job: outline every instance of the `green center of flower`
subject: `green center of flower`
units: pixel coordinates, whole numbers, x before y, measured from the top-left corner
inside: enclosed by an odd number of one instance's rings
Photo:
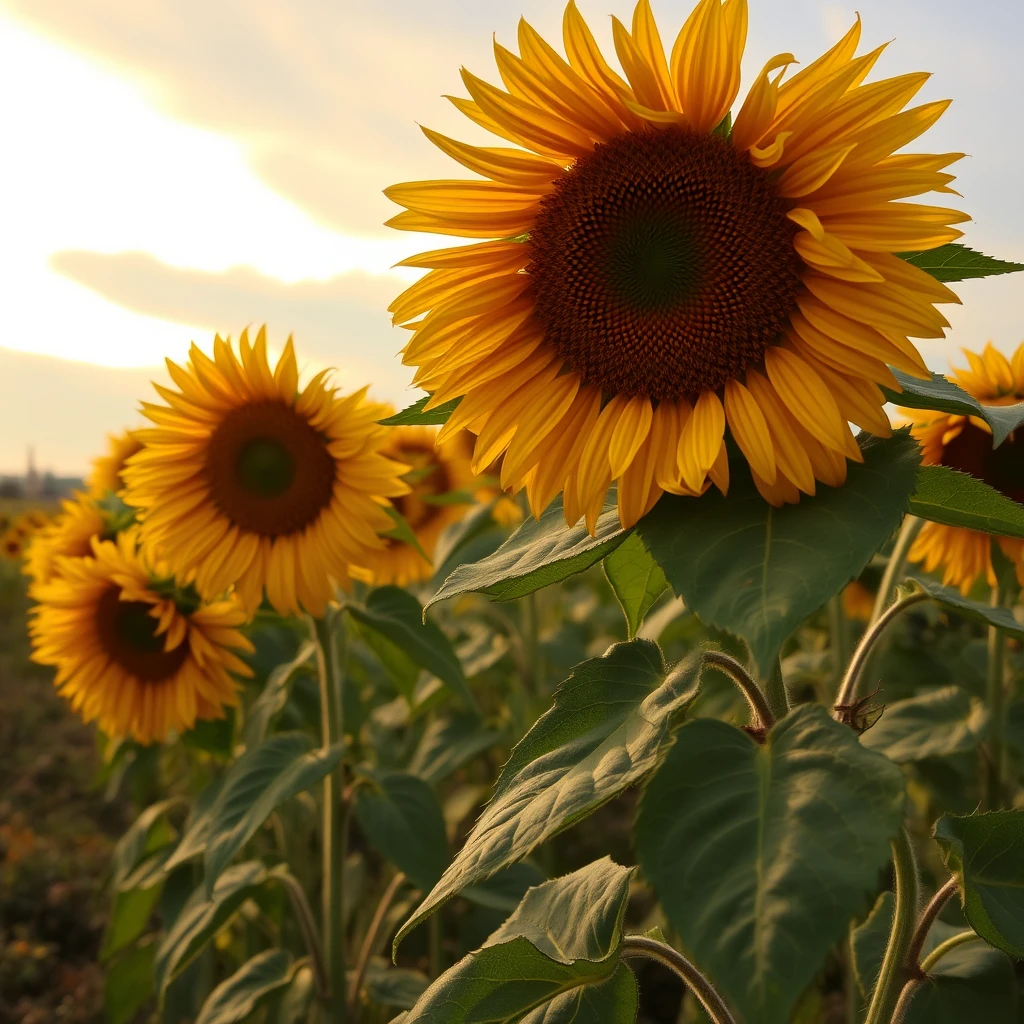
[[[292,486],[296,472],[295,459],[284,444],[274,438],[254,438],[243,446],[238,458],[237,471],[239,482],[244,489],[255,495],[266,498],[280,497]]]
[[[611,289],[617,291],[622,302],[634,308],[653,312],[670,309],[684,302],[697,291],[700,281],[700,258],[693,231],[676,219],[639,216],[621,225],[610,241],[607,264],[607,278]]]

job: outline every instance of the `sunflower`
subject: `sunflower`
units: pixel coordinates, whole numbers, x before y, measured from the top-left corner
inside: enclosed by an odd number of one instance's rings
[[[385,193],[403,208],[390,227],[484,240],[414,256],[402,265],[429,271],[391,304],[394,320],[414,331],[403,356],[432,398],[427,408],[461,397],[440,439],[466,427],[476,433],[475,469],[504,452],[502,485],[525,490],[536,515],[562,490],[567,522],[584,517],[592,532],[609,485],[616,481],[620,518],[630,526],[665,492],[699,495],[712,483],[727,490],[726,429],[744,455],[764,498],[777,505],[845,480],[847,459],[861,460],[848,421],[886,437],[890,431],[880,384],[899,390],[887,364],[924,378],[927,369],[909,337],[940,338],[948,324],[934,303],[959,301],[948,288],[894,254],[952,242],[966,214],[900,199],[950,189],[947,167],[963,155],[893,154],[936,122],[948,100],[903,109],[929,77],[921,72],[864,85],[884,46],[859,57],[860,20],[834,48],[784,82],[792,54],[771,58],[733,117],[747,24],[746,0],[700,0],[666,56],[648,1],[640,0],[629,29],[613,18],[614,45],[625,78],[606,62],[573,2],[566,8],[563,29],[566,59],[520,20],[517,54],[494,44],[504,90],[462,71],[470,99],[452,98],[457,110],[513,147],[476,148],[424,128],[432,143],[483,179],[420,181],[393,186]]]
[[[26,546],[26,538],[16,530],[8,529],[0,538],[0,555],[9,560],[20,560],[23,556]]]
[[[274,370],[268,362],[265,331],[261,328],[253,345],[243,330],[237,356],[228,342],[216,337],[212,360],[193,344],[186,367],[167,362],[176,390],[154,385],[166,404],[143,403],[143,412],[156,426],[136,431],[144,449],[130,459],[124,473],[126,502],[140,510],[143,541],[166,558],[172,573],[194,584],[201,596],[210,600],[235,587],[246,609],[254,613],[264,592],[278,612],[322,614],[337,585],[348,584],[347,567],[386,545],[378,535],[394,525],[385,510],[388,498],[409,492],[399,477],[407,468],[381,454],[388,430],[375,422],[386,414],[386,407],[367,401],[363,390],[342,399],[327,384],[324,370],[299,391],[296,359],[290,337]]]
[[[1015,430],[998,448],[993,448],[991,428],[980,418],[914,410],[903,410],[912,420],[911,433],[921,442],[925,464],[944,465],[976,477],[1017,502],[1024,502],[1024,433]],[[991,558],[991,535],[926,521],[912,547],[908,559],[922,564],[928,573],[942,567],[944,584],[957,586],[967,595],[976,580],[983,575],[991,587],[996,581]],[[1010,361],[989,343],[981,355],[964,350],[970,369],[953,370],[954,381],[985,405],[1006,405],[1024,401],[1024,342],[1019,346]],[[1018,581],[1024,586],[1024,540],[1001,537],[995,539],[1008,559],[1014,564]]]
[[[91,557],[61,559],[59,574],[38,588],[30,626],[34,661],[57,668],[55,684],[86,722],[95,721],[109,736],[129,736],[146,745],[193,727],[197,719],[223,718],[223,707],[238,704],[233,674],[248,676],[252,672],[233,652],[251,652],[254,648],[239,630],[247,616],[235,598],[205,604],[175,587],[158,565],[155,572],[137,552],[137,530],[127,530],[114,541],[95,541]]]
[[[472,440],[463,432],[437,445],[437,428],[413,426],[392,427],[381,450],[385,456],[408,467],[404,479],[410,488],[408,493],[394,500],[395,507],[405,520],[415,537],[420,550],[410,543],[394,538],[385,538],[386,546],[369,552],[360,565],[350,570],[353,577],[375,585],[392,584],[403,586],[428,578],[433,570],[432,558],[438,541],[446,527],[461,520],[477,494],[477,478],[470,469]]]
[[[45,526],[34,534],[28,547],[24,571],[33,581],[33,586],[49,582],[56,570],[59,558],[78,558],[90,555],[92,551],[91,545],[93,538],[109,538],[111,531],[107,516],[98,504],[86,495],[79,494],[73,499],[63,501],[61,511]]]
[[[107,453],[93,460],[91,473],[86,482],[89,493],[99,499],[110,493],[118,494],[125,486],[122,474],[128,459],[142,449],[142,444],[133,431],[125,431],[116,435],[107,435]]]

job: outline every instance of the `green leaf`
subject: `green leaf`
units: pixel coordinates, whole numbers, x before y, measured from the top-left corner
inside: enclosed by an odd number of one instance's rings
[[[392,506],[384,507],[385,512],[391,519],[394,524],[393,528],[380,534],[383,536],[412,547],[425,561],[430,562],[429,558],[423,549],[415,532],[402,514]]]
[[[151,919],[153,911],[160,896],[160,886],[153,886],[148,888],[139,888],[126,891],[116,892],[111,913],[108,919],[100,960],[106,960],[125,948],[137,939],[145,930]]]
[[[1009,609],[1002,607],[993,608],[989,605],[973,601],[963,596],[958,589],[945,586],[928,577],[915,575],[914,582],[939,603],[978,623],[994,626],[1009,636],[1019,640],[1024,640],[1024,628],[1017,621]]]
[[[566,1012],[578,999],[557,1003],[558,1017],[529,1016],[565,996],[572,996],[584,987],[596,985],[612,976],[618,965],[615,954],[621,939],[621,926],[629,893],[629,881],[635,869],[621,868],[606,857],[571,874],[529,890],[514,914],[490,937],[481,949],[468,955],[429,987],[404,1020],[404,1024],[519,1024],[524,1020],[566,1022],[574,1019]],[[611,1021],[627,1020],[621,1016],[595,1019]],[[622,1004],[621,994],[616,994],[616,1002]]]
[[[860,437],[865,463],[849,465],[846,485],[835,489],[819,483],[816,498],[802,497],[800,503],[773,509],[758,493],[747,470],[737,465],[727,498],[712,490],[699,499],[666,495],[636,527],[647,548],[664,571],[674,591],[707,624],[746,639],[762,678],[770,674],[783,643],[797,626],[858,575],[900,523],[913,490],[920,457],[917,442],[905,431],[898,431],[888,440]]]
[[[401,1009],[408,1009],[412,1007],[430,984],[430,979],[419,971],[393,967],[380,959],[371,960],[365,975],[365,987],[368,998],[374,1004],[385,1007]]]
[[[204,1003],[195,1024],[235,1024],[250,1020],[252,1015],[274,994],[286,988],[290,983],[297,967],[289,953],[280,949],[271,949],[258,954],[247,962],[232,975],[216,987]]]
[[[396,936],[394,948],[413,927],[461,890],[526,857],[536,847],[584,817],[653,770],[669,740],[673,717],[697,695],[700,654],[692,656],[668,673],[657,645],[643,639],[612,646],[604,657],[581,663],[557,690],[553,706],[538,721],[514,749],[497,782],[495,793],[456,857],[434,889]]]
[[[262,743],[271,727],[287,703],[290,684],[295,677],[314,657],[316,650],[316,642],[308,639],[301,646],[293,659],[278,666],[270,673],[259,696],[248,711],[245,724],[245,743],[248,748],[252,748]]]
[[[744,1019],[762,1024],[782,1024],[833,944],[842,936],[890,858],[890,841],[903,822],[904,778],[901,770],[885,758],[862,747],[853,731],[833,720],[821,706],[803,704],[772,728],[761,747],[742,731],[718,720],[699,719],[683,725],[667,758],[644,792],[635,832],[639,860],[681,942]]]
[[[352,604],[346,606],[349,613],[363,625],[378,632],[400,648],[419,665],[436,676],[471,708],[476,708],[476,702],[470,690],[461,666],[449,640],[435,623],[424,620],[424,609],[411,594],[395,586],[384,586],[371,591],[363,607]]]
[[[310,741],[304,733],[290,732],[275,735],[261,745],[244,753],[228,770],[217,800],[211,811],[204,856],[205,885],[208,895],[221,873],[278,806],[315,785],[336,767],[343,754],[343,744],[337,744],[329,750],[310,750]]]
[[[118,890],[135,870],[146,855],[171,841],[171,834],[164,817],[175,807],[182,803],[181,798],[170,798],[153,804],[146,808],[119,839],[114,850],[111,867],[112,871],[111,886]]]
[[[389,426],[422,425],[440,425],[446,423],[459,404],[462,398],[457,398],[441,404],[429,411],[423,410],[431,396],[425,395],[398,413],[378,422],[382,425]]]
[[[648,552],[638,535],[632,534],[604,559],[604,571],[626,618],[628,639],[634,638],[647,613],[668,586],[664,573]]]
[[[302,965],[297,969],[291,982],[276,1001],[277,1005],[271,1009],[267,1019],[267,1024],[308,1024],[310,1017],[310,1009],[314,995],[314,975],[310,966]]]
[[[896,763],[916,762],[933,757],[944,757],[976,749],[988,726],[989,715],[983,704],[958,687],[950,686],[888,705],[879,721],[860,737],[863,745],[884,755]]]
[[[921,466],[918,473],[916,489],[910,501],[910,512],[918,517],[942,524],[999,535],[1024,538],[1024,507],[973,476],[942,466]]]
[[[268,870],[259,861],[250,861],[230,867],[219,877],[211,895],[207,897],[205,884],[195,889],[161,943],[156,955],[154,967],[157,993],[162,1001],[167,987],[189,964],[212,938],[235,914],[244,902],[256,894],[263,886],[287,872],[286,866],[281,865]]]
[[[187,747],[209,753],[225,761],[231,756],[234,736],[235,716],[235,709],[229,707],[224,709],[223,717],[212,719],[198,719],[193,727],[181,734],[181,741]]]
[[[598,985],[589,985],[564,994],[521,1019],[521,1024],[636,1024],[639,1006],[639,994],[635,977],[628,966],[620,964],[608,980]]]
[[[106,969],[105,994],[105,1005],[108,1024],[129,1024],[136,1019],[137,1014],[154,996],[153,977],[153,966],[156,948],[154,942],[134,947]]]
[[[448,847],[442,810],[432,789],[422,778],[399,772],[371,773],[363,768],[362,773],[369,782],[356,788],[354,809],[357,820],[368,841],[378,852],[408,876],[416,886],[425,891],[429,890],[441,876],[448,859]]]
[[[469,714],[459,714],[447,718],[435,717],[429,722],[408,765],[408,771],[432,784],[442,781],[479,754],[493,746],[502,739],[502,733],[485,727],[477,716]]]
[[[941,848],[946,865],[958,880],[967,921],[976,932],[992,945],[1019,959],[1024,958],[1024,816],[1024,810],[1011,810],[966,816],[944,815],[935,825],[935,838]]]
[[[497,600],[509,600],[520,597],[584,571],[604,558],[629,535],[620,526],[614,496],[610,494],[596,525],[596,536],[590,537],[583,523],[568,529],[563,516],[561,498],[557,498],[542,514],[539,520],[527,519],[512,536],[491,555],[477,563],[458,566],[425,606],[469,592],[481,592]]]
[[[546,881],[546,877],[535,865],[528,861],[521,861],[503,868],[488,878],[461,890],[461,897],[481,907],[501,911],[506,915],[514,911],[524,897],[527,890]]]
[[[856,927],[851,927],[850,936],[853,969],[859,991],[865,1004],[869,1002],[879,976],[893,921],[894,893],[890,890],[880,894],[866,920]]]
[[[959,243],[950,243],[926,251],[908,252],[897,254],[903,259],[924,270],[935,279],[947,283],[1024,271],[1024,264],[1004,261],[987,256]]]
[[[169,874],[189,860],[204,852],[212,824],[212,813],[225,780],[225,775],[220,775],[201,791],[194,803],[185,826],[184,835],[171,856],[164,865],[165,872]]]

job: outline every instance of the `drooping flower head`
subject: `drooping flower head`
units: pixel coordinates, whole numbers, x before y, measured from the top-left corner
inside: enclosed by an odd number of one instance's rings
[[[921,442],[925,464],[946,466],[976,477],[1017,502],[1024,502],[1024,434],[1016,430],[998,447],[993,449],[991,428],[979,418],[915,410],[903,410],[912,421],[911,433]],[[993,586],[996,580],[991,557],[992,536],[984,533],[926,521],[909,553],[910,561],[921,562],[929,573],[941,568],[944,584],[957,586],[966,595],[980,576]],[[952,377],[963,389],[986,405],[1006,405],[1024,401],[1024,342],[1018,347],[1010,361],[989,343],[981,355],[964,350],[970,368],[954,370]],[[996,539],[1005,556],[1014,564],[1019,582],[1024,586],[1024,540],[1001,537]]]
[[[124,431],[116,435],[107,435],[107,452],[93,460],[91,472],[86,482],[89,494],[98,499],[102,499],[109,493],[118,494],[123,490],[125,485],[122,474],[129,458],[141,450],[142,444],[133,431]]]
[[[278,612],[322,614],[336,586],[348,584],[348,567],[386,544],[377,534],[394,526],[384,509],[388,498],[405,494],[409,487],[399,479],[406,467],[386,457],[381,450],[388,430],[375,422],[387,413],[386,407],[366,400],[365,389],[341,399],[327,382],[328,370],[318,374],[300,391],[298,368],[290,337],[274,370],[268,363],[265,331],[261,329],[253,345],[243,330],[236,355],[229,342],[216,337],[212,359],[193,344],[186,367],[167,362],[176,390],[154,385],[166,404],[144,403],[143,412],[155,425],[135,432],[144,447],[124,469],[125,501],[140,510],[143,542],[164,557],[173,575],[193,583],[202,597],[214,600],[234,587],[248,612],[257,609],[264,592]]]
[[[93,541],[91,556],[58,559],[58,570],[49,582],[37,586],[29,630],[33,645],[33,661],[56,668],[55,685],[87,723],[94,721],[111,737],[131,737],[143,744],[158,742],[193,727],[197,719],[223,718],[223,707],[236,705],[238,684],[231,676],[252,674],[235,652],[251,652],[252,645],[239,630],[247,617],[236,598],[207,603],[181,592],[161,569],[149,565],[138,552],[136,530],[120,533],[115,541]]]
[[[666,54],[647,0],[639,0],[630,30],[613,18],[614,45],[623,74],[610,67],[573,3],[564,12],[565,59],[522,20],[518,55],[495,43],[501,89],[463,70],[470,99],[452,99],[464,115],[513,146],[477,148],[424,129],[430,141],[481,178],[411,182],[386,191],[403,208],[391,227],[485,240],[415,256],[404,264],[429,271],[391,305],[395,321],[414,329],[403,356],[435,404],[462,398],[440,439],[467,427],[478,435],[473,460],[477,471],[503,452],[502,484],[525,491],[536,515],[561,491],[568,522],[584,516],[592,531],[609,485],[616,481],[621,521],[632,525],[666,491],[690,495],[728,486],[726,428],[748,461],[761,494],[776,505],[845,481],[847,459],[861,459],[847,421],[887,436],[880,383],[899,390],[886,364],[923,376],[927,371],[910,337],[939,338],[947,324],[934,303],[958,301],[950,290],[895,254],[951,242],[965,214],[902,199],[948,188],[954,177],[943,170],[962,155],[894,154],[938,120],[947,101],[904,109],[929,76],[917,73],[864,84],[883,47],[858,57],[859,21],[831,51],[787,79],[791,53],[771,59],[735,112],[747,25],[746,0],[701,0]]]

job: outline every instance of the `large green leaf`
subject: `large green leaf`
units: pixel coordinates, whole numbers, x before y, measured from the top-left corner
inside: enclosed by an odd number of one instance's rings
[[[636,979],[629,967],[621,962],[609,979],[598,985],[588,985],[560,995],[546,1005],[538,1008],[521,1019],[520,1024],[636,1024],[639,1004],[639,994]]]
[[[1024,271],[1024,264],[1005,261],[987,256],[959,243],[949,243],[930,250],[900,253],[900,257],[924,270],[937,280],[947,283]]]
[[[105,1005],[107,1016],[107,1024],[129,1024],[136,1019],[139,1012],[153,997],[153,967],[156,945],[152,942],[136,946],[106,969],[105,992]]]
[[[204,1003],[195,1024],[236,1024],[250,1020],[252,1015],[273,995],[288,987],[297,967],[289,953],[280,949],[270,949],[256,955],[215,988]]]
[[[113,854],[111,866],[111,886],[116,890],[121,889],[145,857],[172,840],[172,833],[166,821],[166,815],[183,801],[179,798],[170,798],[154,803],[142,811],[117,842]]]
[[[477,716],[465,713],[446,717],[435,717],[428,723],[408,765],[408,771],[432,784],[442,781],[463,765],[494,745],[502,738],[502,733],[485,726]]]
[[[409,969],[393,967],[381,958],[375,958],[370,961],[365,974],[365,990],[370,1002],[385,1007],[403,1009],[411,1008],[429,986],[431,980],[421,972]]]
[[[384,426],[430,425],[440,425],[446,423],[462,399],[458,398],[441,404],[429,411],[425,411],[424,407],[430,399],[430,395],[425,395],[398,413],[379,421]]]
[[[497,782],[495,794],[441,880],[396,936],[395,945],[418,923],[462,889],[527,856],[537,846],[556,835],[644,777],[656,766],[669,739],[673,717],[697,695],[700,654],[692,656],[668,673],[657,645],[644,639],[612,646],[605,656],[579,664],[557,690],[553,704],[514,749]]]
[[[989,943],[1019,959],[1024,958],[1024,810],[1011,810],[966,816],[944,815],[935,825],[935,838],[942,850],[947,867],[958,879],[966,917],[971,927]]]
[[[959,590],[945,586],[928,577],[916,575],[915,582],[937,602],[978,623],[994,626],[1015,639],[1024,640],[1024,628],[1017,621],[1008,609],[975,602],[963,596]]]
[[[146,930],[160,896],[161,891],[159,885],[116,892],[106,928],[100,956],[105,961],[131,944]]]
[[[336,767],[343,754],[343,744],[337,744],[329,750],[310,750],[311,742],[305,734],[297,732],[276,734],[259,746],[245,752],[228,771],[216,802],[211,811],[204,856],[205,885],[209,895],[220,875],[277,807],[318,783]]]
[[[218,879],[211,896],[207,897],[205,886],[201,885],[190,896],[160,945],[155,958],[154,971],[157,992],[162,1002],[166,989],[173,979],[183,971],[213,937],[234,915],[245,901],[256,894],[265,884],[288,872],[284,864],[268,870],[259,861],[250,861],[230,867]]]
[[[436,624],[424,619],[424,609],[412,595],[397,586],[378,587],[369,594],[364,607],[352,604],[346,606],[349,612],[363,625],[378,632],[400,648],[416,663],[437,677],[471,707],[476,705],[461,666],[449,640]]]
[[[944,757],[976,749],[988,726],[988,714],[982,703],[972,698],[966,691],[955,686],[948,686],[916,697],[896,702],[887,706],[880,720],[860,737],[864,746],[883,754],[896,763],[916,762],[933,757]]]
[[[910,512],[921,518],[947,525],[1005,536],[1024,537],[1024,507],[978,479],[967,474],[942,466],[922,466],[918,472],[917,485],[910,502]]]
[[[354,810],[361,829],[375,849],[408,876],[414,884],[425,891],[429,890],[441,876],[448,859],[448,847],[442,810],[432,789],[424,780],[413,775],[396,772],[371,773],[364,769],[365,782],[356,789]]]
[[[295,676],[304,669],[313,658],[316,651],[316,642],[308,639],[301,647],[293,659],[278,666],[270,673],[260,694],[247,713],[245,725],[245,745],[250,748],[255,747],[265,739],[268,731],[286,704],[290,685]]]
[[[165,872],[169,874],[186,862],[204,852],[212,824],[212,813],[225,780],[225,775],[219,775],[202,790],[194,802],[185,825],[184,835],[171,856],[164,865]]]
[[[762,676],[770,674],[782,644],[799,624],[858,575],[899,524],[908,507],[920,460],[918,445],[906,431],[897,431],[890,440],[862,439],[864,464],[850,464],[846,485],[835,489],[819,483],[817,496],[776,509],[762,499],[745,468],[735,465],[728,498],[713,490],[698,499],[665,495],[636,529],[676,592],[705,623],[746,639]]]
[[[572,1008],[596,1006],[592,1000],[583,1000],[575,995],[584,987],[598,985],[612,976],[618,966],[616,953],[621,939],[621,925],[629,893],[629,881],[634,869],[622,868],[605,858],[565,877],[546,882],[528,892],[517,910],[487,941],[481,949],[469,955],[433,983],[403,1020],[407,1024],[520,1024],[525,1020],[570,1024]],[[630,1004],[618,981],[607,994],[611,996],[610,1006],[621,1007],[616,1016],[574,1018],[579,1021],[603,1021],[607,1024],[633,1024],[620,1010]]]
[[[498,600],[509,600],[520,597],[581,572],[600,561],[624,541],[628,533],[621,528],[613,493],[597,521],[595,536],[591,537],[582,523],[570,528],[566,528],[560,496],[543,512],[539,520],[527,519],[511,537],[490,556],[478,562],[459,566],[426,605],[470,592],[480,592]]]
[[[747,1022],[782,1024],[827,953],[859,910],[890,855],[890,843],[903,821],[904,777],[892,762],[861,746],[852,730],[832,720],[821,706],[803,705],[773,727],[761,747],[739,729],[717,720],[699,719],[683,725],[665,761],[644,792],[635,832],[640,864],[686,949]]]
[[[632,534],[603,560],[605,573],[626,618],[628,639],[634,638],[648,612],[667,587],[665,575],[636,534]]]

